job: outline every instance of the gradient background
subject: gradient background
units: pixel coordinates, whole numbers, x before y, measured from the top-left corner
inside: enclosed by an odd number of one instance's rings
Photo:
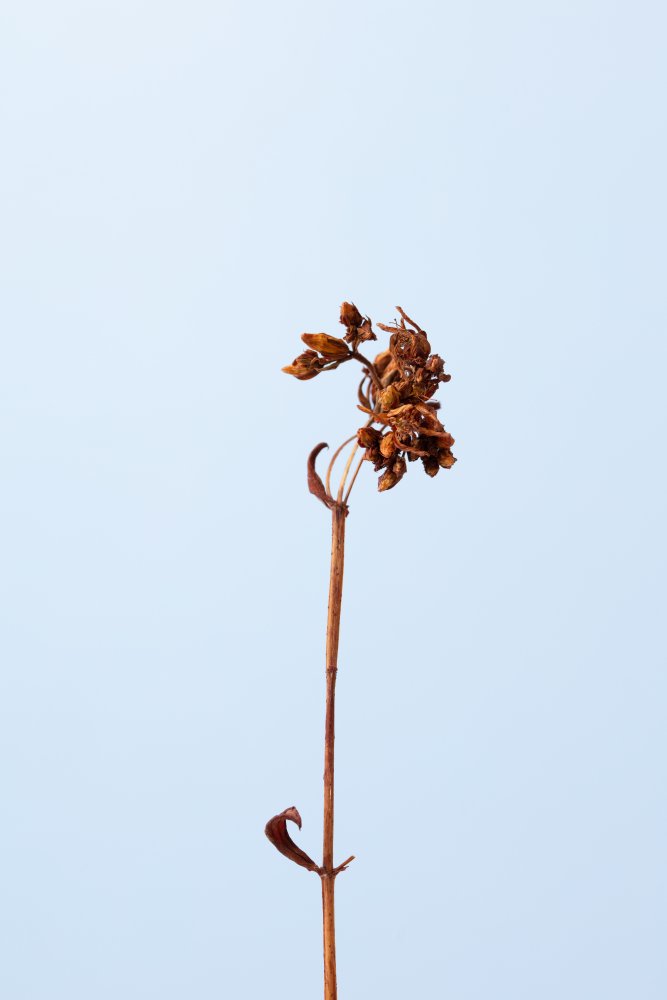
[[[343,440],[358,424],[351,369],[300,384],[278,371],[299,352],[302,330],[338,332],[338,303],[349,297],[376,320],[389,321],[398,302],[424,325],[455,378],[442,391],[444,423],[457,439],[455,469],[431,482],[415,466],[397,491],[378,497],[369,468],[356,487],[350,519],[339,688],[336,856],[359,858],[338,883],[340,996],[472,1000],[662,1000],[667,994],[664,607],[666,121],[665,8],[658,2],[204,2],[7,0],[0,13],[2,118],[1,387],[0,995],[6,1000],[165,1000],[274,997],[311,1000],[322,991],[318,880],[276,854],[262,835],[267,818],[294,803],[305,818],[299,844],[315,855],[320,850],[324,639],[329,543],[328,515],[305,491],[304,460],[314,442]]]

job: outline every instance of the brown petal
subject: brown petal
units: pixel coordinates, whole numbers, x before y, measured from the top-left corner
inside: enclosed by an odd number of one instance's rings
[[[288,834],[286,824],[287,820],[292,820],[301,830],[302,820],[296,807],[292,806],[270,819],[265,828],[266,836],[279,852],[294,862],[310,871],[319,873],[321,868],[303,851],[294,843]]]
[[[365,342],[378,339],[372,329],[371,319],[367,318],[358,326],[357,332],[358,340],[361,342]]]
[[[323,483],[315,468],[315,463],[318,456],[321,451],[329,446],[327,443],[319,443],[311,452],[308,458],[307,465],[307,479],[309,491],[326,505],[330,509],[335,506],[335,501],[327,494]]]
[[[314,349],[327,358],[338,360],[348,356],[350,351],[345,341],[340,338],[333,337],[325,333],[312,334],[304,333],[301,337],[302,341],[310,348]]]

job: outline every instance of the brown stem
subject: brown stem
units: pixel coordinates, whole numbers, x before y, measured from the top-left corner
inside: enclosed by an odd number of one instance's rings
[[[358,351],[355,350],[351,352],[350,356],[361,363],[367,368],[369,375],[375,386],[378,390],[382,389],[382,382],[373,363]]]
[[[334,891],[336,873],[333,862],[334,812],[334,750],[335,728],[335,696],[343,582],[345,526],[346,510],[343,504],[337,503],[332,509],[332,540],[326,646],[326,703],[324,769],[323,860],[321,876],[323,913],[324,1000],[337,1000],[336,967]]]

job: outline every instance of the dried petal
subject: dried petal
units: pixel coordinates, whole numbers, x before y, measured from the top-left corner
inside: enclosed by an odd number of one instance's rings
[[[350,355],[350,350],[345,341],[340,338],[333,337],[325,333],[312,334],[304,333],[301,337],[302,340],[308,347],[313,349],[328,359],[341,359]]]
[[[286,824],[287,820],[293,821],[301,829],[302,823],[300,815],[296,807],[292,806],[270,819],[265,828],[266,836],[279,852],[294,862],[310,871],[320,873],[320,868],[311,858],[294,843],[288,834]]]
[[[425,471],[429,476],[433,477],[438,474],[440,467],[438,460],[431,456],[422,459],[423,466]]]
[[[362,323],[357,328],[357,338],[359,342],[365,342],[378,339],[372,329],[372,325],[370,320],[367,316]]]

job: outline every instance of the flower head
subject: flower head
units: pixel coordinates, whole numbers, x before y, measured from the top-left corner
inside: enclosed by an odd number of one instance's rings
[[[451,469],[456,460],[451,450],[455,440],[446,430],[439,417],[440,403],[432,399],[441,383],[449,382],[451,376],[445,372],[443,358],[432,352],[427,334],[398,306],[399,320],[389,325],[377,324],[380,329],[390,334],[388,348],[379,353],[372,363],[358,352],[364,342],[377,339],[370,319],[363,316],[354,303],[343,302],[339,320],[346,330],[343,340],[325,333],[303,334],[302,338],[308,349],[282,370],[301,380],[311,379],[323,371],[332,370],[352,358],[364,365],[364,377],[358,391],[359,409],[368,416],[368,422],[357,431],[357,447],[363,449],[365,457],[379,473],[378,489],[382,492],[393,488],[404,477],[408,462],[420,461],[427,475],[434,478],[441,469]]]

